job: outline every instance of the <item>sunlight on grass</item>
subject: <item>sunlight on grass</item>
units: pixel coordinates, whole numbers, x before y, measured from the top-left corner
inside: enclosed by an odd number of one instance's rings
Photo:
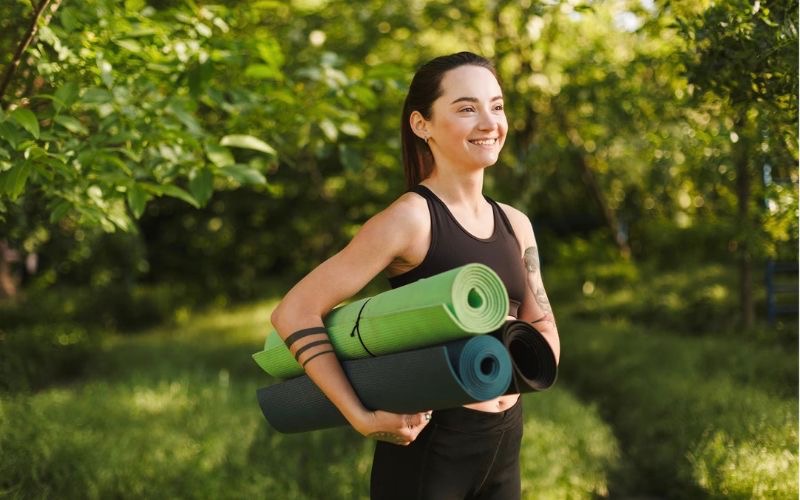
[[[189,403],[190,399],[185,387],[176,381],[168,384],[161,384],[157,388],[141,387],[134,388],[130,400],[131,405],[133,410],[153,414],[157,414],[167,411],[176,411],[187,407]]]
[[[525,425],[521,456],[523,497],[531,499],[593,498],[609,496],[610,474],[619,467],[620,457],[618,444],[610,427],[600,417],[596,407],[586,405],[562,388],[556,387],[543,393],[528,394],[524,396]]]
[[[363,499],[367,498],[373,443],[347,427],[292,435],[276,433],[262,417],[254,394],[257,388],[272,382],[249,357],[260,346],[269,327],[268,318],[275,301],[263,302],[196,315],[179,327],[166,326],[133,336],[115,337],[88,375],[79,383],[38,392],[0,395],[0,493],[13,497],[104,498],[183,498]],[[591,498],[608,492],[609,475],[618,460],[616,441],[609,427],[599,418],[595,408],[585,405],[558,386],[549,392],[527,395],[523,464],[525,498]]]
[[[756,439],[739,442],[722,430],[713,433],[690,457],[698,483],[711,493],[720,496],[731,496],[745,498],[797,498],[798,456],[787,449],[779,449],[760,440]],[[793,427],[794,436],[789,438],[796,443],[798,437]]]
[[[565,319],[560,326],[572,335],[563,338],[563,349],[572,355],[562,369],[562,379],[589,401],[596,401],[604,417],[611,422],[633,467],[630,475],[632,492],[673,497],[796,498],[798,490],[797,415],[797,358],[777,348],[735,338],[677,336],[667,332],[609,322],[584,322]]]

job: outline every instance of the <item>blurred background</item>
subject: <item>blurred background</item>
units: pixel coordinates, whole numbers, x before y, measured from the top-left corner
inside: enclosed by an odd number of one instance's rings
[[[729,0],[412,0],[395,2],[327,0],[255,1],[145,0],[4,0],[0,14],[0,498],[367,498],[372,444],[347,428],[284,436],[268,428],[256,404],[255,389],[273,382],[250,360],[270,330],[269,312],[298,278],[344,246],[363,222],[404,192],[399,136],[401,103],[415,68],[432,57],[463,50],[480,53],[496,62],[503,86],[510,133],[500,160],[487,174],[485,193],[529,214],[537,234],[545,282],[560,326],[563,353],[558,385],[547,392],[525,395],[524,498],[797,498],[798,486],[798,1]],[[368,296],[389,288],[381,275],[361,293]]]

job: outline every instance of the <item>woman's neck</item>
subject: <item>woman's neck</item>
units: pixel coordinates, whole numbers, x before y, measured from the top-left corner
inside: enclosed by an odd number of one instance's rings
[[[421,183],[433,191],[447,204],[453,206],[462,205],[472,208],[476,213],[486,202],[482,193],[484,173],[483,169],[468,173],[448,171],[435,168],[432,174]]]

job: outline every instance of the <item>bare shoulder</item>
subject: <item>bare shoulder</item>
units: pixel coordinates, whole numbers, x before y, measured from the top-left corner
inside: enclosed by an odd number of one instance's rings
[[[430,231],[430,220],[425,199],[413,193],[405,193],[399,197],[387,207],[370,218],[363,226],[353,241],[367,241],[372,248],[381,252],[389,252],[392,259],[403,259],[411,248],[425,235]]]
[[[528,248],[534,244],[534,236],[531,222],[528,216],[523,212],[508,204],[498,202],[498,204],[507,216],[521,244],[524,248]]]
[[[396,228],[414,231],[424,229],[430,222],[427,205],[427,201],[421,196],[411,192],[407,192],[399,197],[385,209],[381,213],[382,218]]]

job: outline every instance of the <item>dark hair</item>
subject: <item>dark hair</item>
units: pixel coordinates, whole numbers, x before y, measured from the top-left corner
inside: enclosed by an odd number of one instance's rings
[[[433,158],[431,150],[424,140],[416,135],[413,131],[410,124],[410,117],[413,111],[419,111],[426,120],[431,120],[433,102],[442,95],[441,82],[446,72],[464,65],[473,65],[487,68],[499,80],[497,73],[492,63],[487,59],[470,52],[461,52],[435,58],[421,66],[414,75],[405,100],[402,113],[401,136],[403,159],[407,188],[411,188],[430,175],[433,168]]]

